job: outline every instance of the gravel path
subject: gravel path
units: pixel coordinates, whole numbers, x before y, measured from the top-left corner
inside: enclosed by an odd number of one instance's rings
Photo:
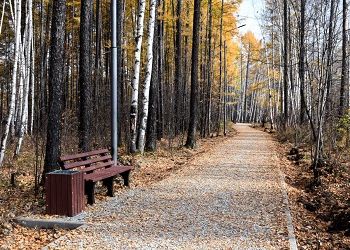
[[[229,139],[213,149],[209,153],[202,155],[183,171],[177,173],[149,188],[136,188],[128,190],[107,202],[96,205],[95,211],[85,214],[85,220],[88,224],[51,243],[47,248],[52,249],[289,249],[287,225],[285,213],[286,209],[282,191],[281,181],[275,144],[267,134],[251,128],[247,125],[240,124],[236,125],[238,135]]]

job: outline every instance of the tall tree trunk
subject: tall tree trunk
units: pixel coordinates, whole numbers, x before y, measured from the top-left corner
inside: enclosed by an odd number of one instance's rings
[[[283,3],[283,54],[283,90],[284,96],[283,94],[284,106],[284,118],[283,123],[286,128],[288,121],[288,69],[288,20],[288,8],[287,4],[288,0],[284,0]]]
[[[153,61],[153,52],[154,34],[155,28],[156,12],[157,0],[151,0],[150,5],[150,9],[149,30],[149,34],[147,48],[147,56],[146,75],[144,87],[143,92],[143,100],[142,98],[143,109],[141,115],[140,131],[138,139],[138,148],[142,154],[144,152],[145,142],[145,138],[147,122],[149,109],[149,101],[150,87],[152,75]]]
[[[179,128],[181,125],[181,119],[182,105],[181,94],[183,81],[182,76],[182,19],[181,15],[182,11],[182,0],[177,0],[176,17],[177,17],[176,22],[175,49],[174,54],[175,52],[175,73],[174,77],[175,97],[175,113],[174,111],[175,119],[175,135],[179,135]]]
[[[339,115],[341,118],[345,113],[346,107],[348,107],[349,91],[348,80],[349,82],[349,74],[347,52],[348,41],[347,32],[347,13],[348,5],[347,0],[343,0],[343,15],[342,19],[343,23],[342,28],[342,68],[341,75],[340,94]]]
[[[325,84],[321,84],[319,97],[318,108],[318,115],[317,119],[318,125],[318,129],[316,139],[316,145],[314,157],[313,162],[313,169],[315,185],[321,184],[320,171],[319,167],[321,158],[323,153],[323,128],[326,110],[327,102],[329,95],[329,91],[331,87],[332,75],[332,61],[334,37],[334,29],[335,3],[336,0],[331,0],[330,15],[329,22],[329,26],[326,50],[326,69]]]
[[[225,137],[227,133],[226,129],[227,117],[227,61],[226,56],[227,50],[226,41],[224,41],[224,90],[223,94],[224,102],[224,133]]]
[[[137,150],[136,146],[137,134],[137,127],[138,105],[139,81],[140,75],[141,53],[143,36],[144,20],[146,0],[140,0],[139,10],[137,22],[136,41],[136,46],[134,58],[134,75],[132,81],[132,96],[130,114],[130,130],[131,136],[130,149],[131,153],[135,153]]]
[[[248,50],[247,63],[246,68],[246,72],[245,83],[243,91],[243,109],[242,120],[243,122],[247,122],[248,113],[247,110],[247,91],[249,80],[249,68],[250,64],[251,50],[251,46],[249,42]]]
[[[164,116],[163,87],[163,83],[165,78],[164,73],[164,64],[165,60],[164,47],[164,20],[160,20],[158,24],[158,30],[159,34],[158,39],[158,58],[159,56],[158,65],[158,88],[157,103],[158,101],[157,108],[157,139],[160,140],[163,138],[164,134]],[[162,15],[164,15],[165,11],[165,1],[163,0],[159,0],[161,6],[161,3],[163,6],[162,11]]]
[[[223,38],[223,22],[224,4],[224,0],[222,0],[221,2],[221,6],[220,25],[220,41],[219,48],[220,52],[219,65],[219,89],[218,108],[218,112],[217,131],[217,137],[220,133],[221,119],[221,111],[222,93],[222,56]]]
[[[207,100],[206,107],[206,121],[205,136],[210,134],[211,130],[210,126],[211,120],[211,102],[212,82],[212,32],[212,0],[209,0],[208,3],[209,20],[208,23],[208,49],[206,53],[208,53],[207,70],[207,91],[206,102]]]
[[[156,39],[153,43],[153,62],[151,84],[150,88],[149,107],[149,116],[147,122],[146,138],[145,149],[147,151],[152,152],[156,151],[157,145],[157,106],[158,102],[157,98],[158,92],[159,76],[158,72],[159,62],[159,34],[160,21],[157,17],[157,10],[155,13],[155,18],[156,24],[154,28],[155,39]],[[156,10],[160,4],[158,1]]]
[[[303,124],[305,119],[306,109],[305,93],[304,89],[305,83],[305,35],[305,17],[306,1],[308,0],[300,0],[301,1],[300,26],[300,48],[299,67],[300,87],[300,101],[301,99],[300,108],[300,124]]]
[[[274,127],[274,119],[273,112],[272,95],[272,87],[270,73],[270,64],[266,46],[266,43],[265,45],[265,51],[266,61],[267,65],[266,65],[268,81],[268,97],[269,113],[271,125],[271,129],[275,128]]]
[[[93,101],[95,104],[93,110],[94,114],[93,119],[95,124],[97,124],[99,120],[99,109],[101,105],[101,101],[99,97],[99,92],[102,80],[102,74],[101,70],[102,62],[102,0],[96,0],[95,9],[96,7],[95,28],[96,26],[95,41],[95,53],[94,74],[94,78],[93,97]],[[94,125],[94,130],[96,133],[98,129],[96,125]],[[119,0],[117,3],[119,4]]]
[[[90,151],[91,131],[91,89],[91,30],[92,8],[92,0],[82,0],[81,5],[80,37],[80,44],[79,83],[80,90],[79,129],[79,148],[83,151]]]
[[[17,87],[16,89],[17,82],[17,78],[19,62],[20,57],[21,41],[21,15],[22,17],[21,8],[21,0],[16,0],[15,3],[15,38],[14,59],[12,75],[12,79],[11,96],[10,101],[8,118],[6,124],[4,133],[2,139],[0,151],[0,166],[2,165],[4,158],[9,134],[11,125],[15,114],[16,97]]]
[[[66,9],[66,0],[54,0],[53,5],[52,17],[51,36],[50,57],[49,64],[50,67],[49,72],[49,98],[48,121],[47,134],[46,151],[44,169],[44,174],[59,167],[58,160],[60,153],[60,139],[61,141],[60,133],[62,109],[63,80],[64,74],[63,70],[64,64],[64,51],[65,31]]]
[[[19,155],[20,151],[25,135],[28,131],[29,111],[29,97],[31,81],[31,71],[33,67],[32,60],[32,52],[33,30],[32,5],[32,0],[28,0],[26,3],[25,8],[26,18],[27,22],[25,24],[24,32],[22,43],[22,55],[21,66],[20,83],[22,86],[22,96],[18,99],[20,99],[20,107],[17,107],[21,110],[18,122],[18,131],[19,137],[17,145],[15,152],[15,155]]]
[[[194,148],[196,145],[196,137],[197,115],[198,117],[197,110],[197,100],[198,78],[198,64],[199,42],[200,18],[200,10],[201,0],[194,0],[194,5],[193,28],[192,54],[191,77],[191,86],[190,109],[190,120],[188,130],[188,134],[186,143],[186,147],[190,148]]]

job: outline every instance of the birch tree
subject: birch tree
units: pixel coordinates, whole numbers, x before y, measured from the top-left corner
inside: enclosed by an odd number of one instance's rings
[[[16,96],[17,74],[19,61],[20,57],[21,43],[21,20],[22,14],[21,9],[21,0],[15,0],[15,12],[14,21],[15,37],[14,60],[13,66],[12,79],[11,96],[10,101],[9,112],[6,124],[4,133],[1,144],[0,153],[0,165],[2,165],[4,158],[8,139],[11,125],[12,124],[15,112]]]
[[[154,40],[155,20],[156,12],[157,0],[151,0],[150,5],[150,10],[149,29],[149,33],[147,45],[147,56],[146,75],[143,92],[143,100],[142,98],[143,109],[141,115],[140,131],[138,141],[138,148],[142,154],[144,152],[145,142],[145,138],[147,122],[149,109],[149,101],[150,85],[152,76],[153,58],[153,46]]]
[[[34,88],[32,85],[31,81],[33,81],[34,63],[33,64],[34,57],[33,45],[33,17],[32,12],[33,4],[32,0],[28,0],[26,3],[26,11],[27,15],[26,20],[27,20],[22,44],[22,52],[21,63],[20,90],[21,95],[20,98],[20,103],[19,107],[21,112],[19,118],[19,137],[15,153],[15,155],[19,155],[25,135],[28,133],[29,111],[29,96],[31,85],[32,87],[32,92],[34,92]],[[33,98],[31,102],[34,102]],[[32,111],[33,114],[33,108]]]
[[[131,99],[130,120],[130,132],[131,136],[130,151],[134,154],[137,150],[136,146],[137,132],[137,125],[138,105],[139,83],[140,75],[141,57],[142,41],[143,37],[144,21],[145,12],[146,0],[140,0],[139,11],[137,19],[136,42],[136,47],[134,55],[134,74],[132,80],[132,95]]]

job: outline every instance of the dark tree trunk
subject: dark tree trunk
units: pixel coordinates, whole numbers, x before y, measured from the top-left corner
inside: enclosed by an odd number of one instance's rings
[[[94,123],[93,128],[94,126],[94,132],[98,134],[98,127],[97,125],[99,121],[99,117],[98,115],[100,108],[101,100],[100,102],[99,93],[102,80],[102,75],[101,68],[102,62],[101,58],[102,52],[102,4],[101,0],[96,0],[96,16],[95,25],[96,29],[95,38],[95,55],[94,84],[93,97],[94,109],[93,107],[94,113],[94,118],[93,116]]]
[[[349,78],[348,67],[347,48],[348,44],[347,37],[347,11],[348,5],[346,0],[343,0],[343,13],[342,40],[342,67],[341,76],[340,95],[339,116],[342,117],[345,113],[346,108],[348,105],[349,88],[348,83]]]
[[[60,130],[62,110],[63,79],[64,75],[63,69],[64,65],[64,52],[65,30],[66,8],[66,0],[55,0],[53,3],[51,34],[51,41],[49,65],[50,66],[49,73],[49,97],[48,120],[47,135],[46,150],[44,170],[44,174],[53,170],[59,168],[58,161],[60,154]]]
[[[224,88],[223,95],[224,101],[223,99],[224,107],[224,136],[228,135],[227,134],[226,124],[227,122],[227,65],[226,52],[227,54],[226,40],[224,43]]]
[[[79,147],[82,151],[86,151],[90,150],[90,144],[91,138],[90,134],[91,105],[91,65],[90,61],[91,57],[91,27],[92,5],[92,0],[82,0],[81,7],[80,35],[80,51],[79,76],[80,98],[80,108],[79,131]]]
[[[300,124],[303,124],[305,120],[306,108],[305,94],[304,90],[305,84],[305,16],[306,0],[301,0],[301,12],[300,17],[301,15],[300,22],[300,50],[299,67],[300,87],[300,94],[301,98],[300,109]]]
[[[206,116],[205,125],[205,130],[204,137],[208,136],[210,135],[211,109],[211,99],[212,79],[212,0],[209,0],[208,3],[209,20],[208,21],[208,49],[206,53],[208,53],[207,68],[207,83],[206,104],[206,108],[205,112]]]
[[[224,5],[224,0],[222,0],[221,3],[221,8],[220,27],[220,42],[219,46],[220,51],[219,66],[219,90],[218,107],[218,111],[217,130],[217,135],[218,137],[220,133],[221,117],[221,110],[222,94],[221,96],[222,88],[222,55],[223,37],[223,17],[224,9],[223,11]]]
[[[156,10],[155,19],[156,21],[154,29],[153,55],[153,59],[154,61],[152,69],[152,75],[150,88],[149,105],[149,112],[147,122],[146,136],[145,149],[147,151],[152,152],[156,151],[157,145],[157,108],[158,100],[157,102],[158,87],[159,77],[158,73],[159,59],[159,34],[160,20],[158,20],[158,14]],[[159,1],[157,5],[159,7]]]
[[[158,40],[159,51],[158,54],[159,59],[158,62],[158,93],[157,97],[158,102],[157,109],[157,139],[159,140],[163,138],[164,134],[164,117],[163,88],[163,81],[165,77],[163,73],[164,73],[164,63],[165,59],[164,50],[164,21],[160,19],[158,26],[158,31],[159,35],[157,40]],[[162,15],[163,14],[165,13],[165,5],[162,0],[160,0],[159,4],[163,3]]]
[[[175,51],[175,75],[174,79],[175,95],[175,113],[174,111],[175,119],[175,132],[174,130],[176,137],[179,133],[179,129],[181,121],[182,104],[181,100],[182,80],[182,22],[181,18],[182,6],[182,0],[177,0],[176,16],[177,16],[176,24],[176,28]]]
[[[50,25],[52,16],[51,13],[52,11],[51,4],[48,4],[46,11],[44,9],[44,2],[41,2],[41,10],[40,8],[41,14],[41,20],[40,45],[41,50],[40,55],[40,96],[39,100],[41,108],[39,112],[40,120],[41,124],[45,124],[47,117],[46,118],[47,112],[48,103],[47,92],[47,68],[48,70],[47,63],[47,54],[48,56],[47,49],[49,45],[47,37],[50,36]],[[44,13],[46,13],[46,21],[44,18]],[[47,25],[44,25],[45,20]]]
[[[193,148],[196,146],[196,137],[197,115],[198,117],[197,110],[197,99],[198,77],[198,64],[199,42],[200,18],[200,6],[201,0],[194,0],[194,6],[193,29],[192,53],[191,77],[191,86],[190,109],[190,120],[188,130],[188,134],[187,138],[186,147]]]
[[[329,102],[329,98],[331,93],[332,79],[333,59],[333,54],[335,41],[334,37],[335,25],[335,18],[336,0],[331,0],[330,7],[329,28],[328,34],[327,55],[327,60],[326,87],[326,115],[329,115],[331,111],[331,103]]]

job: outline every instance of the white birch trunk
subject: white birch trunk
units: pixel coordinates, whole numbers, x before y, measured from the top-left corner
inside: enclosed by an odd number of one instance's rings
[[[145,142],[145,136],[147,124],[148,115],[149,107],[149,96],[151,79],[152,75],[153,61],[153,45],[154,37],[155,19],[157,0],[151,0],[150,5],[150,9],[149,30],[149,34],[147,46],[147,58],[146,75],[143,92],[143,100],[142,98],[143,110],[141,116],[141,120],[140,131],[138,141],[138,148],[142,154],[144,152]]]
[[[19,81],[17,97],[17,101],[15,109],[15,113],[16,113],[14,120],[15,135],[18,135],[20,132],[20,124],[23,112],[24,106],[23,97],[24,99],[24,84],[26,71],[25,73],[25,67],[24,44],[22,44],[22,48],[20,52],[19,67],[19,72],[18,70],[19,77]],[[24,33],[24,37],[23,42],[25,39],[25,35]]]
[[[15,113],[16,95],[17,72],[18,70],[18,61],[20,56],[21,34],[21,0],[16,0],[15,3],[16,10],[15,21],[15,42],[14,59],[12,79],[12,85],[10,103],[9,112],[7,122],[5,128],[0,150],[0,166],[1,166],[3,162],[7,144],[7,142],[14,113]]]
[[[34,38],[32,35],[31,48],[32,53],[31,74],[31,114],[30,125],[30,129],[29,131],[32,136],[34,124],[34,115],[35,109],[34,104],[35,106],[35,57],[34,42]],[[34,31],[34,27],[32,26],[31,30]]]
[[[140,64],[142,44],[145,12],[146,0],[140,0],[139,12],[138,16],[136,36],[136,43],[134,69],[134,75],[132,81],[132,96],[131,105],[130,118],[130,122],[131,130],[130,128],[131,136],[131,152],[136,152],[136,138],[137,136],[136,131],[137,125],[138,103],[139,84],[140,72]]]
[[[0,26],[0,36],[2,33],[2,29],[4,17],[5,12],[6,0],[4,0],[3,5],[1,17]]]
[[[20,106],[21,104],[21,114],[19,122],[19,138],[16,149],[15,153],[17,156],[20,152],[24,137],[27,133],[28,129],[29,96],[31,77],[32,71],[31,73],[32,65],[32,45],[33,35],[32,4],[32,0],[27,0],[27,19],[23,44],[23,57],[22,66],[23,64],[22,73],[23,78],[22,81],[22,85],[23,93],[22,91]]]

